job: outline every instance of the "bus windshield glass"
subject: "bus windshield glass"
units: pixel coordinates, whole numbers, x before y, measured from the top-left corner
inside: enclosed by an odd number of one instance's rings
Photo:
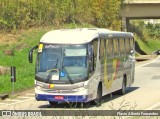
[[[87,79],[88,71],[87,72],[88,67],[87,54],[87,45],[55,45],[41,44],[39,45],[37,61],[36,66],[36,80],[43,81],[41,82],[56,83],[70,83],[79,82],[83,81]]]

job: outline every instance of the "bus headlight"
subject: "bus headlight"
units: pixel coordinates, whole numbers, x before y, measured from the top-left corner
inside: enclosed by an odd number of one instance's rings
[[[37,86],[42,87],[43,87],[44,84],[42,82],[36,81],[35,86],[39,87]]]
[[[81,83],[80,85],[79,83],[79,88],[83,88],[87,89],[88,85],[88,83]]]

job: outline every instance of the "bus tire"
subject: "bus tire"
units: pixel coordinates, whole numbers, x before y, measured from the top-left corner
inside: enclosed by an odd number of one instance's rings
[[[102,91],[102,85],[100,83],[97,90],[97,95],[96,99],[94,99],[91,103],[94,105],[100,106],[101,105]]]
[[[57,105],[59,103],[57,102],[49,101],[49,104],[53,106],[53,105]]]
[[[122,87],[118,92],[119,95],[125,95],[126,91],[126,77],[125,75],[122,83]]]

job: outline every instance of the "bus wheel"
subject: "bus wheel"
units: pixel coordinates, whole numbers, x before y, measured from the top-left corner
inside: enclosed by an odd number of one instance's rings
[[[100,106],[101,104],[102,92],[102,86],[100,84],[98,87],[96,100],[95,98],[91,103],[95,105]]]
[[[126,93],[126,78],[123,79],[122,87],[118,92],[118,94],[123,95]]]
[[[53,106],[53,105],[57,105],[58,103],[59,102],[55,102],[49,101],[49,104]]]

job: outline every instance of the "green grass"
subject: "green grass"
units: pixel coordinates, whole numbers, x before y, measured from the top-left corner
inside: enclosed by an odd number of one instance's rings
[[[8,67],[15,66],[16,68],[16,76],[17,80],[15,84],[15,91],[20,91],[28,89],[33,87],[34,85],[34,80],[35,64],[29,64],[28,61],[28,51],[31,50],[29,49],[37,44],[38,44],[40,37],[47,31],[41,29],[37,30],[33,29],[33,31],[28,31],[21,34],[20,35],[17,40],[17,43],[11,45],[7,47],[5,46],[7,45],[0,45],[0,66],[10,66]],[[7,75],[1,75],[0,78],[0,93],[11,93],[12,91],[12,85],[10,81],[10,74],[5,74]],[[14,50],[14,54],[15,55],[11,56],[4,55],[3,51],[6,49],[12,49]]]
[[[28,53],[31,48],[39,43],[40,38],[47,32],[54,29],[58,29],[59,28],[51,27],[46,27],[44,28],[33,28],[26,31],[22,31],[18,33],[15,34],[19,37],[17,37],[16,42],[9,44],[11,43],[6,43],[0,44],[0,66],[10,66],[8,67],[15,66],[16,68],[16,77],[17,81],[15,83],[15,92],[17,92],[29,89],[34,87],[34,82],[35,66],[36,52],[34,55],[34,63],[32,64],[31,65],[28,61]],[[10,80],[10,73],[5,75],[0,75],[0,94],[5,93],[12,93],[12,84]],[[13,49],[14,51],[14,56],[7,56],[2,52],[6,49]],[[61,27],[62,28],[75,28],[75,24],[67,24]],[[94,27],[94,26],[86,24],[82,25],[78,25],[76,26],[80,28],[85,27]]]
[[[141,49],[142,50],[147,54],[151,54],[155,51],[159,49],[160,49],[160,40],[156,39],[158,40],[154,40],[150,39],[145,41],[147,42],[143,42],[137,35],[135,35],[135,39],[138,43]]]
[[[147,45],[153,53],[153,51],[156,51],[159,49],[160,49],[160,40],[149,40],[147,41]]]
[[[135,35],[135,40],[136,40],[138,44],[142,51],[143,50],[145,53],[150,54],[152,52],[150,48],[148,47],[146,43],[145,43],[140,39],[139,38],[139,37]]]

